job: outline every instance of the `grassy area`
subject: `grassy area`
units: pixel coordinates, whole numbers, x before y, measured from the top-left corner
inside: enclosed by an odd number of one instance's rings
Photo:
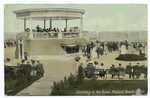
[[[72,89],[71,89],[68,87],[64,88],[66,89],[60,90],[62,96],[63,95],[133,95],[135,90],[139,88],[143,89],[142,95],[143,94],[147,94],[147,91],[148,87],[147,80],[102,80],[104,81],[98,80],[84,80],[83,84],[80,84]]]
[[[20,91],[27,87],[33,83],[37,80],[41,78],[40,76],[31,76],[33,77],[30,76],[27,80],[27,78],[22,76],[20,77],[5,77],[5,94],[10,95],[14,95],[18,93]]]

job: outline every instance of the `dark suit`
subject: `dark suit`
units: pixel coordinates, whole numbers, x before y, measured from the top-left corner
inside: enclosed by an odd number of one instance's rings
[[[113,67],[110,67],[110,74],[112,74],[112,79],[116,74],[117,76],[118,72],[117,68]]]
[[[42,75],[43,77],[44,71],[43,64],[39,63],[36,65],[37,75]]]
[[[98,59],[99,57],[99,55],[101,51],[100,47],[98,47],[96,51],[97,53]]]
[[[137,64],[136,66],[133,66],[133,75],[137,75],[136,76],[138,79],[141,74],[140,69],[140,68]]]
[[[131,78],[132,72],[133,67],[131,65],[127,65],[126,67],[126,71],[128,75],[129,73],[129,78]]]

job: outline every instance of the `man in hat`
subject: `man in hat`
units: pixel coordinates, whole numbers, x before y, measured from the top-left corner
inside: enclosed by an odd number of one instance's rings
[[[24,59],[27,60],[27,53],[25,48],[24,55]]]
[[[99,55],[101,51],[100,46],[97,46],[97,51],[96,49],[97,54],[97,58],[99,58]]]
[[[135,74],[138,79],[140,75],[141,77],[141,71],[139,65],[139,63],[136,64],[138,65],[133,66],[133,79]]]
[[[44,72],[43,64],[40,63],[40,61],[37,61],[38,64],[36,65],[37,73],[38,76],[43,76]]]
[[[118,71],[114,64],[113,63],[111,68],[110,66],[110,74],[112,74],[112,78],[111,76],[112,79],[115,75],[118,75]]]
[[[92,65],[94,65],[92,61],[89,61],[86,68],[87,70],[87,77],[89,78],[93,76],[94,75],[95,67]]]
[[[129,78],[131,79],[131,75],[133,74],[132,70],[133,68],[130,62],[129,65],[126,66],[126,73],[129,74]]]
[[[119,67],[117,67],[118,74],[118,78],[120,78],[120,76],[125,76],[125,72],[124,74],[125,69],[121,66],[123,64],[119,63]]]
[[[100,65],[98,69],[102,69],[99,71],[99,74],[101,78],[105,76],[106,72],[106,67],[102,65],[104,65],[105,64],[101,63],[101,67]]]
[[[10,63],[10,59],[8,58],[5,60],[7,61],[5,65],[6,66],[14,66]]]

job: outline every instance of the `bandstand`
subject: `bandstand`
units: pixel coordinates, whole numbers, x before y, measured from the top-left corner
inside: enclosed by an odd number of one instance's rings
[[[16,15],[16,28],[17,36],[16,34],[17,40],[17,44],[15,53],[16,59],[24,59],[24,51],[26,51],[28,56],[28,59],[49,60],[63,60],[71,58],[77,56],[82,56],[83,53],[82,52],[83,45],[87,44],[87,42],[86,40],[82,38],[82,15],[83,15],[85,11],[84,10],[74,9],[64,9],[61,8],[57,9],[28,9],[13,11]],[[77,26],[75,27],[68,28],[67,22],[70,20],[74,20],[72,19],[76,19],[80,20],[80,25],[78,28]],[[24,28],[23,32],[18,32],[18,19],[24,20]],[[44,28],[40,28],[38,24],[34,29],[33,26],[33,21],[31,20],[43,21]],[[57,28],[53,28],[52,21],[59,21],[59,27]],[[63,21],[65,20],[66,25],[64,29],[61,28],[61,23],[62,19]],[[30,20],[30,26],[28,29],[26,26],[26,20]],[[46,25],[47,20],[49,22],[49,26],[47,28]]]

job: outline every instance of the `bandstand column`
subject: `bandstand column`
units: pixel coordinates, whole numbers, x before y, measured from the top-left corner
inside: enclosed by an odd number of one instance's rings
[[[20,58],[20,40],[18,38],[18,52],[19,50],[18,55],[19,60]],[[18,33],[18,19],[16,17],[16,33]]]
[[[30,38],[33,38],[32,27],[32,18],[30,18]]]
[[[67,18],[66,20],[66,31],[67,29]]]
[[[26,19],[24,19],[24,32],[26,29]]]
[[[82,24],[83,26],[82,22],[83,18],[82,20],[82,16],[81,15],[80,22],[80,32],[79,36],[82,37],[82,29],[83,27]]]
[[[59,17],[59,29],[58,38],[62,38],[61,27],[61,17]]]
[[[50,17],[50,32],[52,29],[52,21]]]
[[[46,27],[46,20],[44,18],[44,30]]]

